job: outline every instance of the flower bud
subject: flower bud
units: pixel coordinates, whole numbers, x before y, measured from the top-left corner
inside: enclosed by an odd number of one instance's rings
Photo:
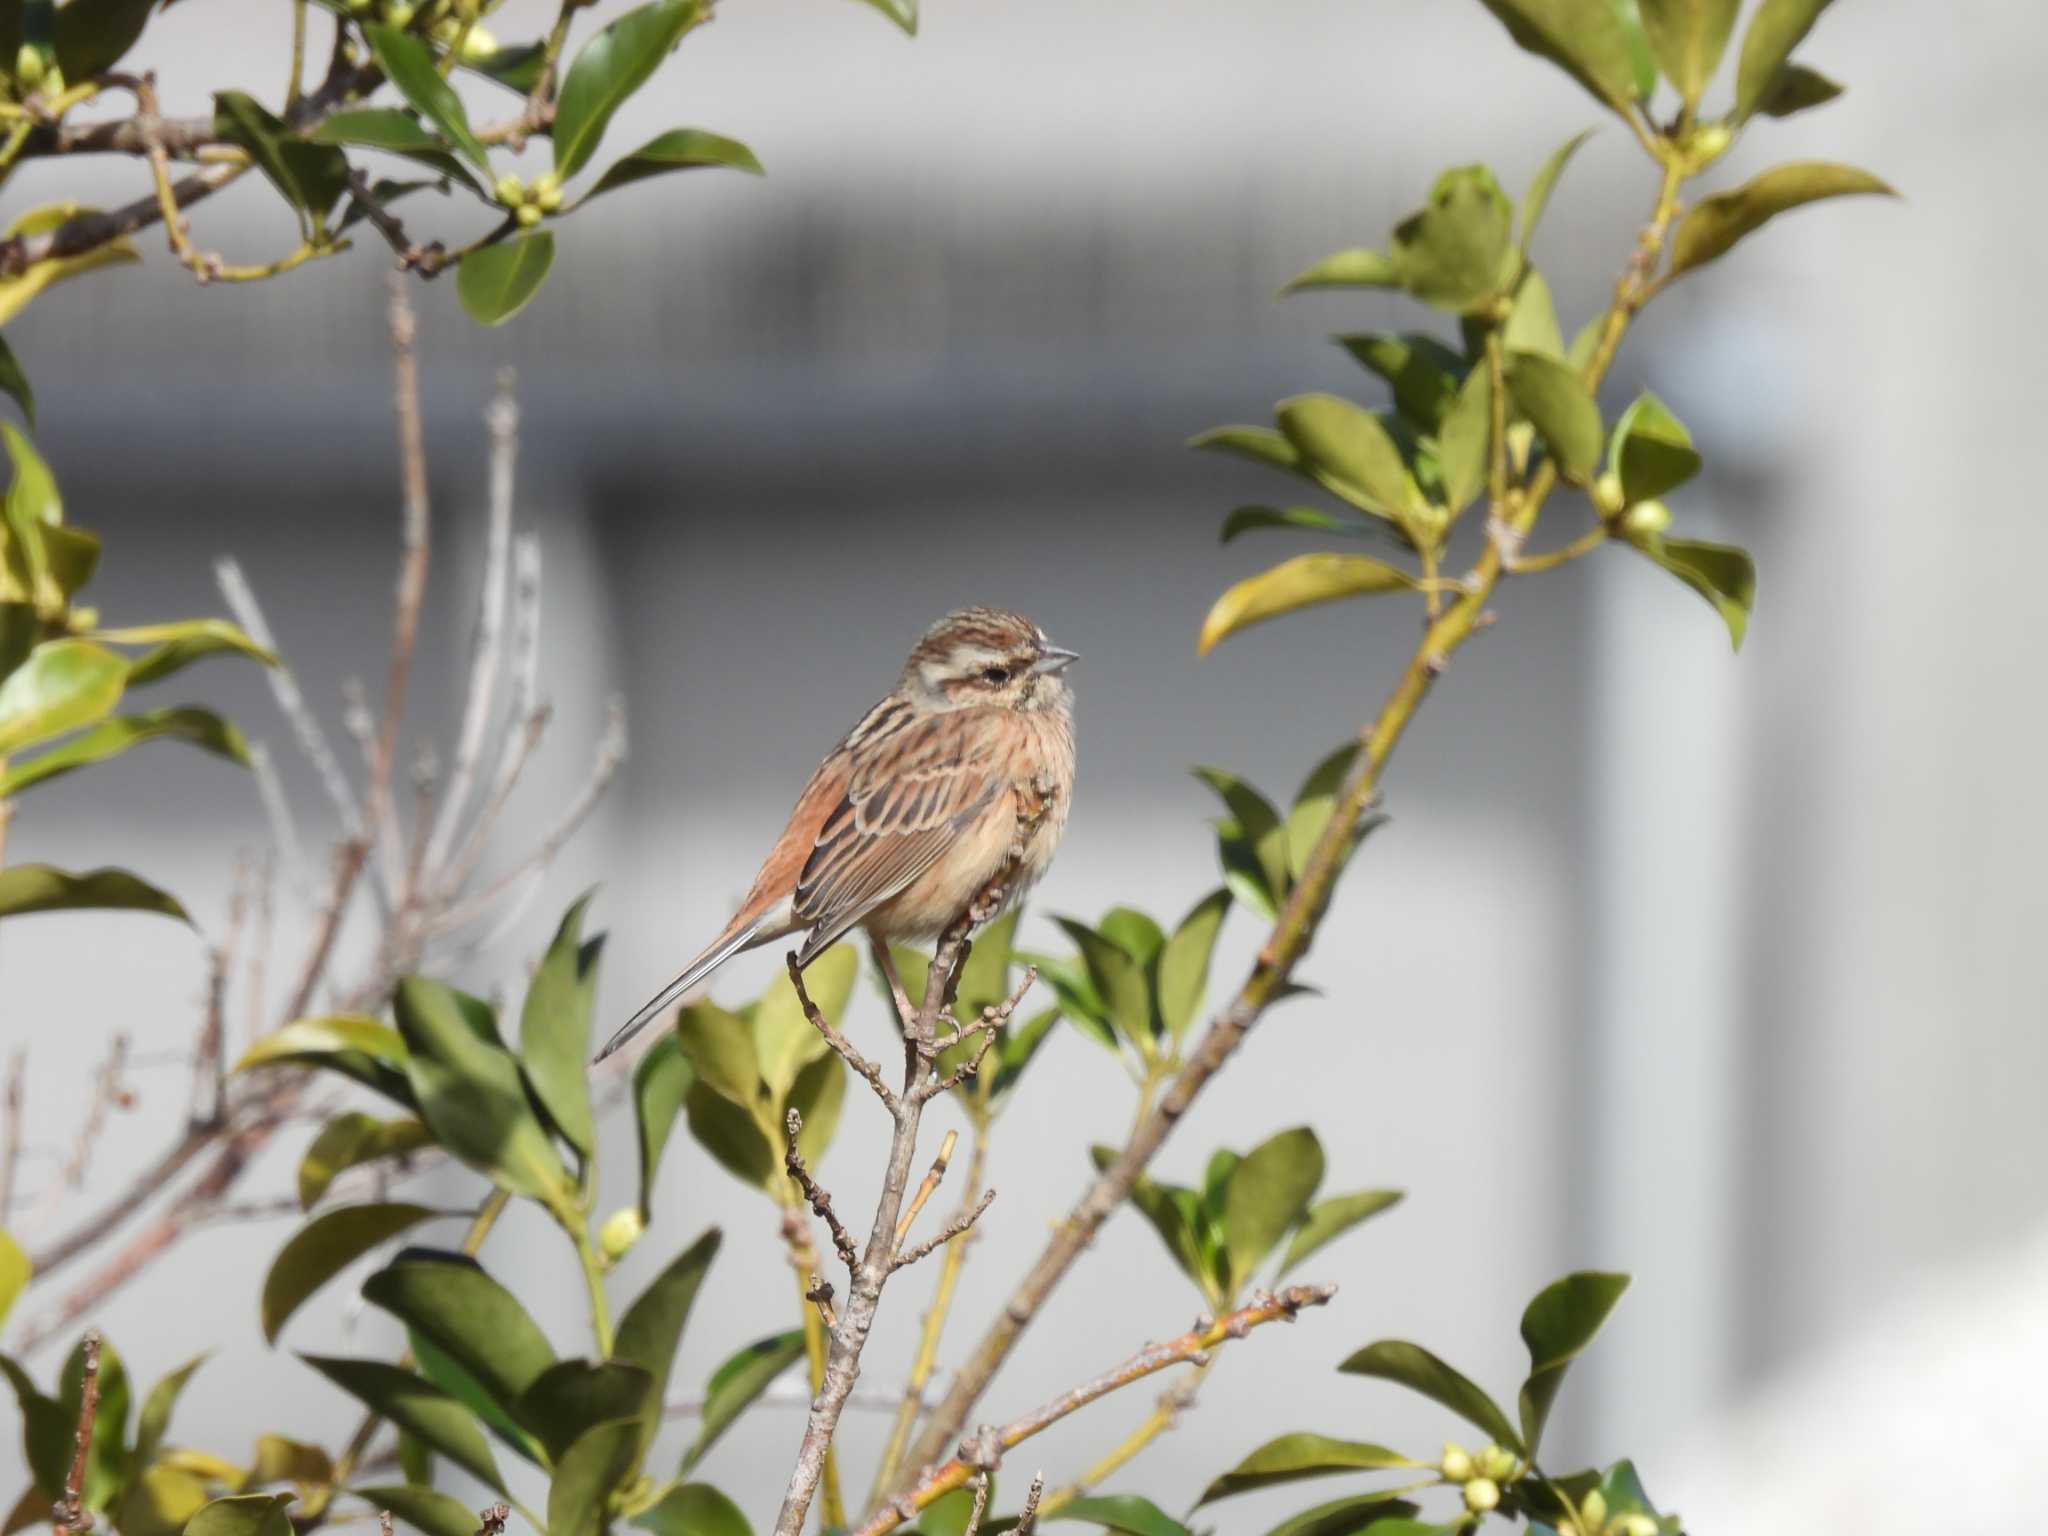
[[[527,202],[520,205],[515,211],[514,215],[517,222],[522,228],[530,228],[540,223],[544,216],[542,208],[535,203]]]
[[[1659,500],[1646,500],[1629,507],[1623,518],[1624,529],[1629,535],[1644,536],[1660,534],[1670,527],[1672,516],[1668,506]]]
[[[494,190],[498,201],[508,207],[517,207],[525,201],[525,185],[519,177],[509,174],[497,179]]]
[[[1607,1515],[1607,1502],[1599,1489],[1595,1488],[1586,1494],[1579,1508],[1580,1525],[1589,1533],[1598,1533],[1605,1523]]]
[[[1726,151],[1733,139],[1732,132],[1725,122],[1709,122],[1696,127],[1687,141],[1685,148],[1694,168],[1704,168]]]
[[[1446,1442],[1438,1469],[1445,1480],[1455,1483],[1465,1483],[1473,1477],[1475,1471],[1472,1458],[1462,1447],[1452,1442]]]
[[[1498,1482],[1505,1482],[1512,1478],[1518,1464],[1514,1455],[1498,1445],[1490,1443],[1479,1452],[1474,1463],[1480,1476]]]
[[[42,82],[45,72],[45,60],[41,50],[31,44],[23,44],[18,50],[15,66],[16,79],[23,88],[32,89]]]
[[[600,1249],[608,1260],[616,1261],[632,1248],[643,1234],[644,1226],[637,1207],[627,1206],[616,1211],[604,1221],[599,1230]]]
[[[1625,494],[1619,475],[1612,471],[1607,471],[1597,478],[1592,487],[1592,498],[1603,516],[1610,517],[1622,511],[1625,503]]]
[[[385,11],[385,22],[394,28],[402,30],[410,26],[416,15],[416,7],[405,0],[399,0],[399,3],[391,5]]]
[[[463,63],[478,64],[490,58],[498,52],[500,46],[495,37],[480,25],[471,25],[462,45],[461,55]]]
[[[564,199],[558,176],[551,171],[538,178],[533,187],[533,199],[543,211],[552,212],[560,207]]]
[[[1634,1512],[1621,1517],[1620,1524],[1624,1536],[1658,1536],[1658,1523],[1652,1516],[1641,1512]]]
[[[1500,1499],[1499,1485],[1489,1478],[1475,1477],[1464,1485],[1464,1501],[1467,1509],[1474,1513],[1483,1514],[1490,1512],[1497,1507]]]

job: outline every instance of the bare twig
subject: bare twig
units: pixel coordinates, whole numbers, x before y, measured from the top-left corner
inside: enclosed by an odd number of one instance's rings
[[[973,1479],[974,1496],[968,1521],[963,1531],[963,1536],[978,1536],[987,1508],[991,1485],[990,1476],[984,1471]]]
[[[833,1286],[818,1275],[812,1274],[803,1299],[815,1305],[824,1327],[829,1330],[836,1326],[836,1316],[833,1306],[835,1292]]]
[[[210,950],[206,1001],[194,1056],[194,1068],[188,1119],[194,1126],[209,1127],[220,1125],[226,1114],[226,1024],[229,993],[238,943],[246,912],[248,869],[245,861],[238,864],[224,939]]]
[[[1044,1475],[1041,1471],[1036,1473],[1029,1487],[1019,1521],[1013,1529],[1013,1536],[1031,1536],[1036,1529],[1044,1486]]]
[[[72,1458],[61,1497],[52,1510],[52,1522],[57,1530],[74,1536],[92,1529],[95,1517],[83,1506],[82,1495],[88,1458],[93,1438],[99,1401],[100,1337],[96,1329],[87,1331],[82,1342],[83,1356],[80,1409],[75,1432]]]
[[[859,1255],[854,1243],[833,1208],[829,1194],[816,1182],[806,1166],[798,1147],[798,1140],[803,1124],[801,1113],[793,1107],[787,1111],[785,1165],[792,1179],[797,1183],[814,1213],[826,1223],[837,1252],[850,1271],[858,1267]]]
[[[480,1512],[480,1526],[475,1536],[502,1536],[508,1524],[510,1513],[509,1505],[502,1503],[497,1503],[487,1507]]]
[[[409,238],[400,220],[376,199],[360,170],[351,169],[348,178],[349,197],[361,211],[365,220],[384,238],[398,256],[400,270],[414,270],[429,278],[438,274],[449,262],[449,254],[440,240],[419,244]]]
[[[912,1489],[862,1526],[856,1536],[881,1536],[915,1517],[929,1505],[1000,1461],[1001,1455],[1079,1409],[1112,1392],[1178,1363],[1204,1363],[1211,1349],[1268,1322],[1291,1321],[1303,1308],[1325,1304],[1335,1292],[1334,1286],[1291,1286],[1277,1294],[1259,1294],[1247,1305],[1221,1317],[1200,1319],[1197,1327],[1172,1340],[1146,1346],[1109,1371],[1060,1395],[1023,1417],[999,1429],[989,1428],[962,1444],[956,1457],[922,1471]]]
[[[894,1115],[900,1107],[896,1093],[887,1084],[879,1067],[869,1059],[827,1019],[808,994],[796,955],[793,950],[786,957],[787,970],[806,1016],[832,1049],[858,1074],[865,1079],[886,1108]],[[876,940],[875,948],[886,949]]]
[[[901,1269],[915,1263],[948,1242],[967,1232],[992,1202],[998,1192],[991,1186],[974,1206],[950,1219],[941,1230],[930,1239],[898,1254],[892,1263],[892,1269]]]
[[[418,324],[403,280],[394,273],[389,285],[388,322],[394,361],[394,409],[398,424],[403,498],[400,570],[394,607],[393,638],[385,692],[383,718],[366,794],[369,824],[374,828],[388,797],[428,568],[430,511],[415,343]]]
[[[911,1198],[897,1225],[896,1240],[900,1244],[907,1234],[908,1230],[942,1181],[958,1141],[958,1130],[949,1130],[943,1139],[938,1153],[926,1175]]]

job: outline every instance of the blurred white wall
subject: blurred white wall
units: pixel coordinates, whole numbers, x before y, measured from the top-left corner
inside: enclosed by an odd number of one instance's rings
[[[1841,157],[1885,173],[1907,196],[1793,214],[1652,310],[1616,370],[1616,401],[1649,384],[1696,427],[1710,466],[1678,516],[1758,551],[1762,599],[1741,659],[1698,600],[1622,550],[1502,596],[1502,626],[1456,662],[1393,768],[1387,828],[1351,872],[1305,975],[1323,991],[1277,1012],[1166,1150],[1167,1176],[1304,1119],[1324,1132],[1334,1186],[1402,1184],[1411,1201],[1313,1268],[1346,1285],[1333,1309],[1226,1358],[1203,1407],[1116,1484],[1177,1506],[1214,1467],[1293,1427],[1433,1449],[1443,1416],[1329,1368],[1372,1337],[1416,1336],[1508,1392],[1521,1302],[1569,1266],[1630,1268],[1639,1284],[1567,1398],[1566,1449],[1640,1455],[1653,1490],[1733,1531],[1805,1529],[1714,1446],[1745,1445],[1753,1400],[1819,1437],[1860,1335],[1940,1296],[1949,1266],[1989,1266],[1982,1331],[2040,1324],[1997,1268],[2044,1219],[2043,984],[2026,951],[2045,913],[2031,785],[2040,750],[2027,414],[2047,379],[2015,322],[2043,228],[2029,190],[2048,112],[2030,86],[2048,16],[2020,2],[1944,9],[1863,0],[1831,11],[1807,51],[1853,89],[1824,113],[1755,131],[1726,178],[1783,157]],[[924,620],[960,600],[1013,601],[1081,651],[1082,781],[1068,843],[1039,907],[1091,915],[1117,899],[1176,914],[1215,878],[1192,761],[1227,762],[1280,793],[1378,699],[1413,634],[1405,615],[1344,609],[1258,632],[1196,665],[1190,635],[1208,598],[1279,547],[1214,546],[1221,511],[1276,488],[1178,449],[1186,434],[1306,388],[1366,389],[1326,334],[1417,322],[1384,297],[1267,300],[1281,279],[1332,247],[1378,239],[1441,165],[1486,158],[1512,188],[1595,110],[1468,3],[935,3],[915,44],[850,2],[733,0],[611,131],[621,145],[680,121],[746,138],[770,177],[681,177],[608,200],[567,226],[550,288],[506,331],[470,329],[444,283],[420,295],[443,547],[418,719],[444,721],[457,687],[483,485],[479,410],[493,368],[516,362],[527,412],[521,516],[549,546],[549,677],[570,743],[624,690],[635,748],[617,794],[478,984],[513,979],[563,902],[601,879],[608,1016],[623,1013],[719,922],[812,761],[881,689]],[[317,700],[380,664],[394,515],[376,250],[249,292],[195,291],[146,238],[144,267],[51,294],[13,327],[74,517],[111,535],[102,608],[139,619],[209,609],[208,558],[240,554]],[[202,956],[170,925],[48,918],[0,933],[1,1042],[31,1044],[33,1170],[51,1168],[113,1031],[158,1054],[189,1038]],[[347,1403],[256,1334],[253,1297],[285,1224],[203,1232],[104,1319],[146,1377],[222,1338],[179,1434],[232,1455],[259,1426],[341,1436]],[[264,835],[251,787],[225,768],[159,759],[50,789],[16,825],[10,856],[126,860],[171,880],[217,926],[234,852]],[[1085,1178],[1081,1147],[1121,1133],[1130,1091],[1078,1035],[1059,1036],[1015,1107],[992,1174],[1000,1190],[949,1336],[964,1348]],[[1147,1229],[1118,1219],[986,1403],[1004,1418],[1192,1313]],[[677,1377],[696,1382],[733,1343],[789,1324],[768,1209],[685,1145],[664,1184],[664,1243],[716,1220],[730,1233]],[[1539,246],[1571,325],[1600,301],[1651,192],[1627,135],[1609,125],[1573,165]],[[227,39],[264,68],[281,56],[281,11],[246,0],[167,14],[159,65],[170,110],[200,110]],[[787,1407],[747,1420],[706,1471],[754,1509],[771,1502],[799,1428]],[[494,1249],[567,1345],[580,1323],[573,1268],[537,1224]],[[94,1156],[100,1195],[168,1135],[184,1081],[164,1068]],[[234,194],[196,215],[202,240],[253,259],[285,238],[265,199]],[[1142,1415],[1147,1397],[1065,1424],[1024,1459],[1067,1471]],[[825,1172],[859,1210],[882,1131],[856,1101]],[[865,1385],[895,1382],[923,1301],[917,1275],[891,1296]],[[202,686],[285,752],[258,682],[220,668]],[[559,745],[533,798],[536,821],[578,781],[578,755]],[[308,1313],[290,1346],[331,1348],[344,1324]],[[1902,1390],[1882,1409],[1902,1428],[1945,1409]],[[1268,1496],[1223,1510],[1230,1531],[1293,1507]],[[1224,976],[1256,943],[1241,914],[1226,931]],[[1890,1490],[1875,1476],[1857,1522],[1882,1529]],[[386,1348],[375,1318],[356,1318],[348,1345]],[[135,167],[112,166],[105,198],[136,195]]]

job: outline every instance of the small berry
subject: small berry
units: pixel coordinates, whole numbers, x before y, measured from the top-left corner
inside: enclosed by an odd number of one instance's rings
[[[41,51],[33,45],[23,44],[18,50],[15,66],[15,73],[19,84],[25,88],[32,89],[43,81],[45,74],[45,60]]]
[[[1490,1443],[1478,1453],[1475,1459],[1475,1466],[1480,1476],[1496,1482],[1503,1482],[1512,1479],[1517,1463],[1513,1454],[1496,1444]]]
[[[1438,1469],[1445,1480],[1460,1484],[1468,1482],[1475,1474],[1474,1462],[1468,1452],[1456,1443],[1446,1442]]]
[[[386,22],[392,27],[402,30],[410,26],[416,15],[416,7],[404,0],[387,8],[385,15]]]
[[[1587,1532],[1598,1533],[1605,1523],[1607,1515],[1607,1505],[1603,1494],[1596,1488],[1586,1494],[1579,1508],[1580,1523]]]
[[[1630,535],[1644,536],[1660,534],[1670,527],[1672,515],[1667,505],[1657,500],[1647,500],[1635,504],[1628,509],[1623,520],[1625,529]]]
[[[541,222],[544,216],[542,208],[534,203],[528,202],[520,205],[515,211],[514,216],[520,227],[529,228]]]
[[[1497,1507],[1500,1499],[1500,1488],[1491,1478],[1475,1477],[1464,1485],[1464,1501],[1468,1510],[1480,1514],[1489,1513]]]
[[[552,171],[539,177],[533,186],[533,199],[543,211],[552,212],[561,206],[564,198],[559,179]]]
[[[607,1218],[600,1228],[599,1241],[601,1249],[607,1259],[616,1261],[631,1249],[645,1231],[638,1209],[628,1205],[620,1209]]]
[[[516,176],[509,174],[500,178],[495,185],[495,195],[500,203],[509,207],[517,207],[525,201],[525,184]]]
[[[472,25],[462,45],[462,59],[464,63],[477,64],[490,58],[499,51],[499,45],[495,37],[480,25]]]

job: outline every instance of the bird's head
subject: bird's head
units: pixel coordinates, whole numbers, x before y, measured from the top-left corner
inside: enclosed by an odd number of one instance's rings
[[[1020,614],[975,606],[952,612],[933,624],[914,647],[906,663],[902,686],[930,709],[952,709],[992,704],[1023,710],[1062,708],[1071,701],[1062,673],[1078,657],[1075,652],[1053,645],[1041,629]]]

